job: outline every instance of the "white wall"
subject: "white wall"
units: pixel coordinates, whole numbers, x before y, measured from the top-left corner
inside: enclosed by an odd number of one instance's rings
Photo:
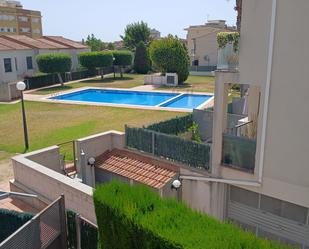
[[[33,50],[17,50],[13,51],[0,51],[0,83],[4,83],[17,81],[22,79],[27,75],[32,76],[35,72],[35,67],[34,70],[28,70],[27,67],[26,57],[28,56],[32,56],[33,60],[33,66],[35,66],[35,54]],[[4,63],[4,58],[11,58],[12,72],[5,72]],[[17,61],[17,70],[16,68],[15,57]]]

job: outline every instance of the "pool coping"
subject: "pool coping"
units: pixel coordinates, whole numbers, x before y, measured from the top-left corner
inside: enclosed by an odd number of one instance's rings
[[[129,89],[125,88],[115,88],[95,87],[91,87],[82,87],[74,89],[66,90],[60,92],[43,95],[35,95],[25,94],[25,99],[32,101],[53,103],[81,105],[98,106],[116,107],[125,108],[139,109],[150,110],[173,111],[178,112],[192,112],[193,109],[179,108],[172,108],[159,106],[171,100],[185,94],[202,95],[208,95],[212,96],[206,101],[200,105],[195,109],[205,109],[209,107],[213,106],[214,94],[206,92],[178,91],[172,91],[164,90],[160,91],[142,90],[130,88]],[[129,91],[136,92],[163,93],[172,93],[178,95],[174,97],[155,106],[148,106],[134,105],[124,104],[104,103],[66,100],[52,99],[50,98],[63,95],[82,91],[87,90],[92,90],[90,89],[107,90]]]

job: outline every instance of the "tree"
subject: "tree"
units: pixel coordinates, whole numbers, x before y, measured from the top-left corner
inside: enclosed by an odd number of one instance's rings
[[[114,62],[114,66],[118,66],[120,69],[121,79],[123,76],[122,68],[126,66],[130,66],[132,65],[132,61],[133,57],[131,52],[130,51],[120,50],[119,51],[115,50],[114,52],[113,50]]]
[[[37,56],[36,59],[40,72],[47,73],[56,73],[62,86],[63,86],[63,80],[61,76],[61,73],[70,72],[71,70],[72,63],[71,56],[67,54],[63,54],[59,53],[60,54],[42,54]]]
[[[140,41],[137,45],[135,53],[134,62],[134,69],[137,73],[144,74],[148,73],[149,70],[150,72],[151,66],[151,62],[148,53],[146,45],[145,46],[144,42]]]
[[[125,35],[121,37],[124,43],[125,47],[132,51],[136,48],[137,44],[142,41],[143,42],[148,46],[148,45],[151,40],[150,33],[150,29],[146,23],[142,21],[141,22],[133,23],[126,26],[125,31]]]
[[[101,69],[100,70],[102,80],[104,76],[103,68],[112,66],[113,62],[113,56],[112,52],[108,51],[101,51],[97,52],[85,52],[81,53],[78,55],[79,61],[81,65],[89,70]]]
[[[176,37],[168,36],[170,37],[159,40],[156,40],[151,43],[149,50],[150,57],[153,64],[163,73],[178,73],[178,79],[179,83],[183,83],[188,77],[189,73],[188,66],[189,68],[189,58],[186,46],[181,40]]]
[[[85,44],[91,48],[91,51],[100,51],[102,48],[102,41],[94,36],[94,34],[91,34],[91,37],[89,34],[85,42]]]

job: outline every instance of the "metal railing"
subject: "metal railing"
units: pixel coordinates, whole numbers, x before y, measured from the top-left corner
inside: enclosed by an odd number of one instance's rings
[[[66,142],[56,145],[59,147],[60,151],[61,158],[63,165],[63,170],[65,174],[65,175],[70,176],[72,172],[76,171],[76,147],[75,142],[74,140]]]
[[[249,121],[241,124],[236,125],[232,127],[227,128],[227,133],[235,136],[241,136],[241,131],[240,133],[241,128],[242,128],[252,123],[253,123],[253,121]]]
[[[56,248],[63,249],[67,248],[67,237],[65,209],[64,195],[61,196],[44,209],[21,227],[15,232],[3,241],[0,245],[0,249],[41,249]]]

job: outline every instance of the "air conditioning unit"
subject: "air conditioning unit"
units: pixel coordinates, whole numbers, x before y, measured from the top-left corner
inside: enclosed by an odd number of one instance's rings
[[[177,86],[178,84],[178,77],[177,73],[166,73],[165,78],[165,85],[168,86]]]

